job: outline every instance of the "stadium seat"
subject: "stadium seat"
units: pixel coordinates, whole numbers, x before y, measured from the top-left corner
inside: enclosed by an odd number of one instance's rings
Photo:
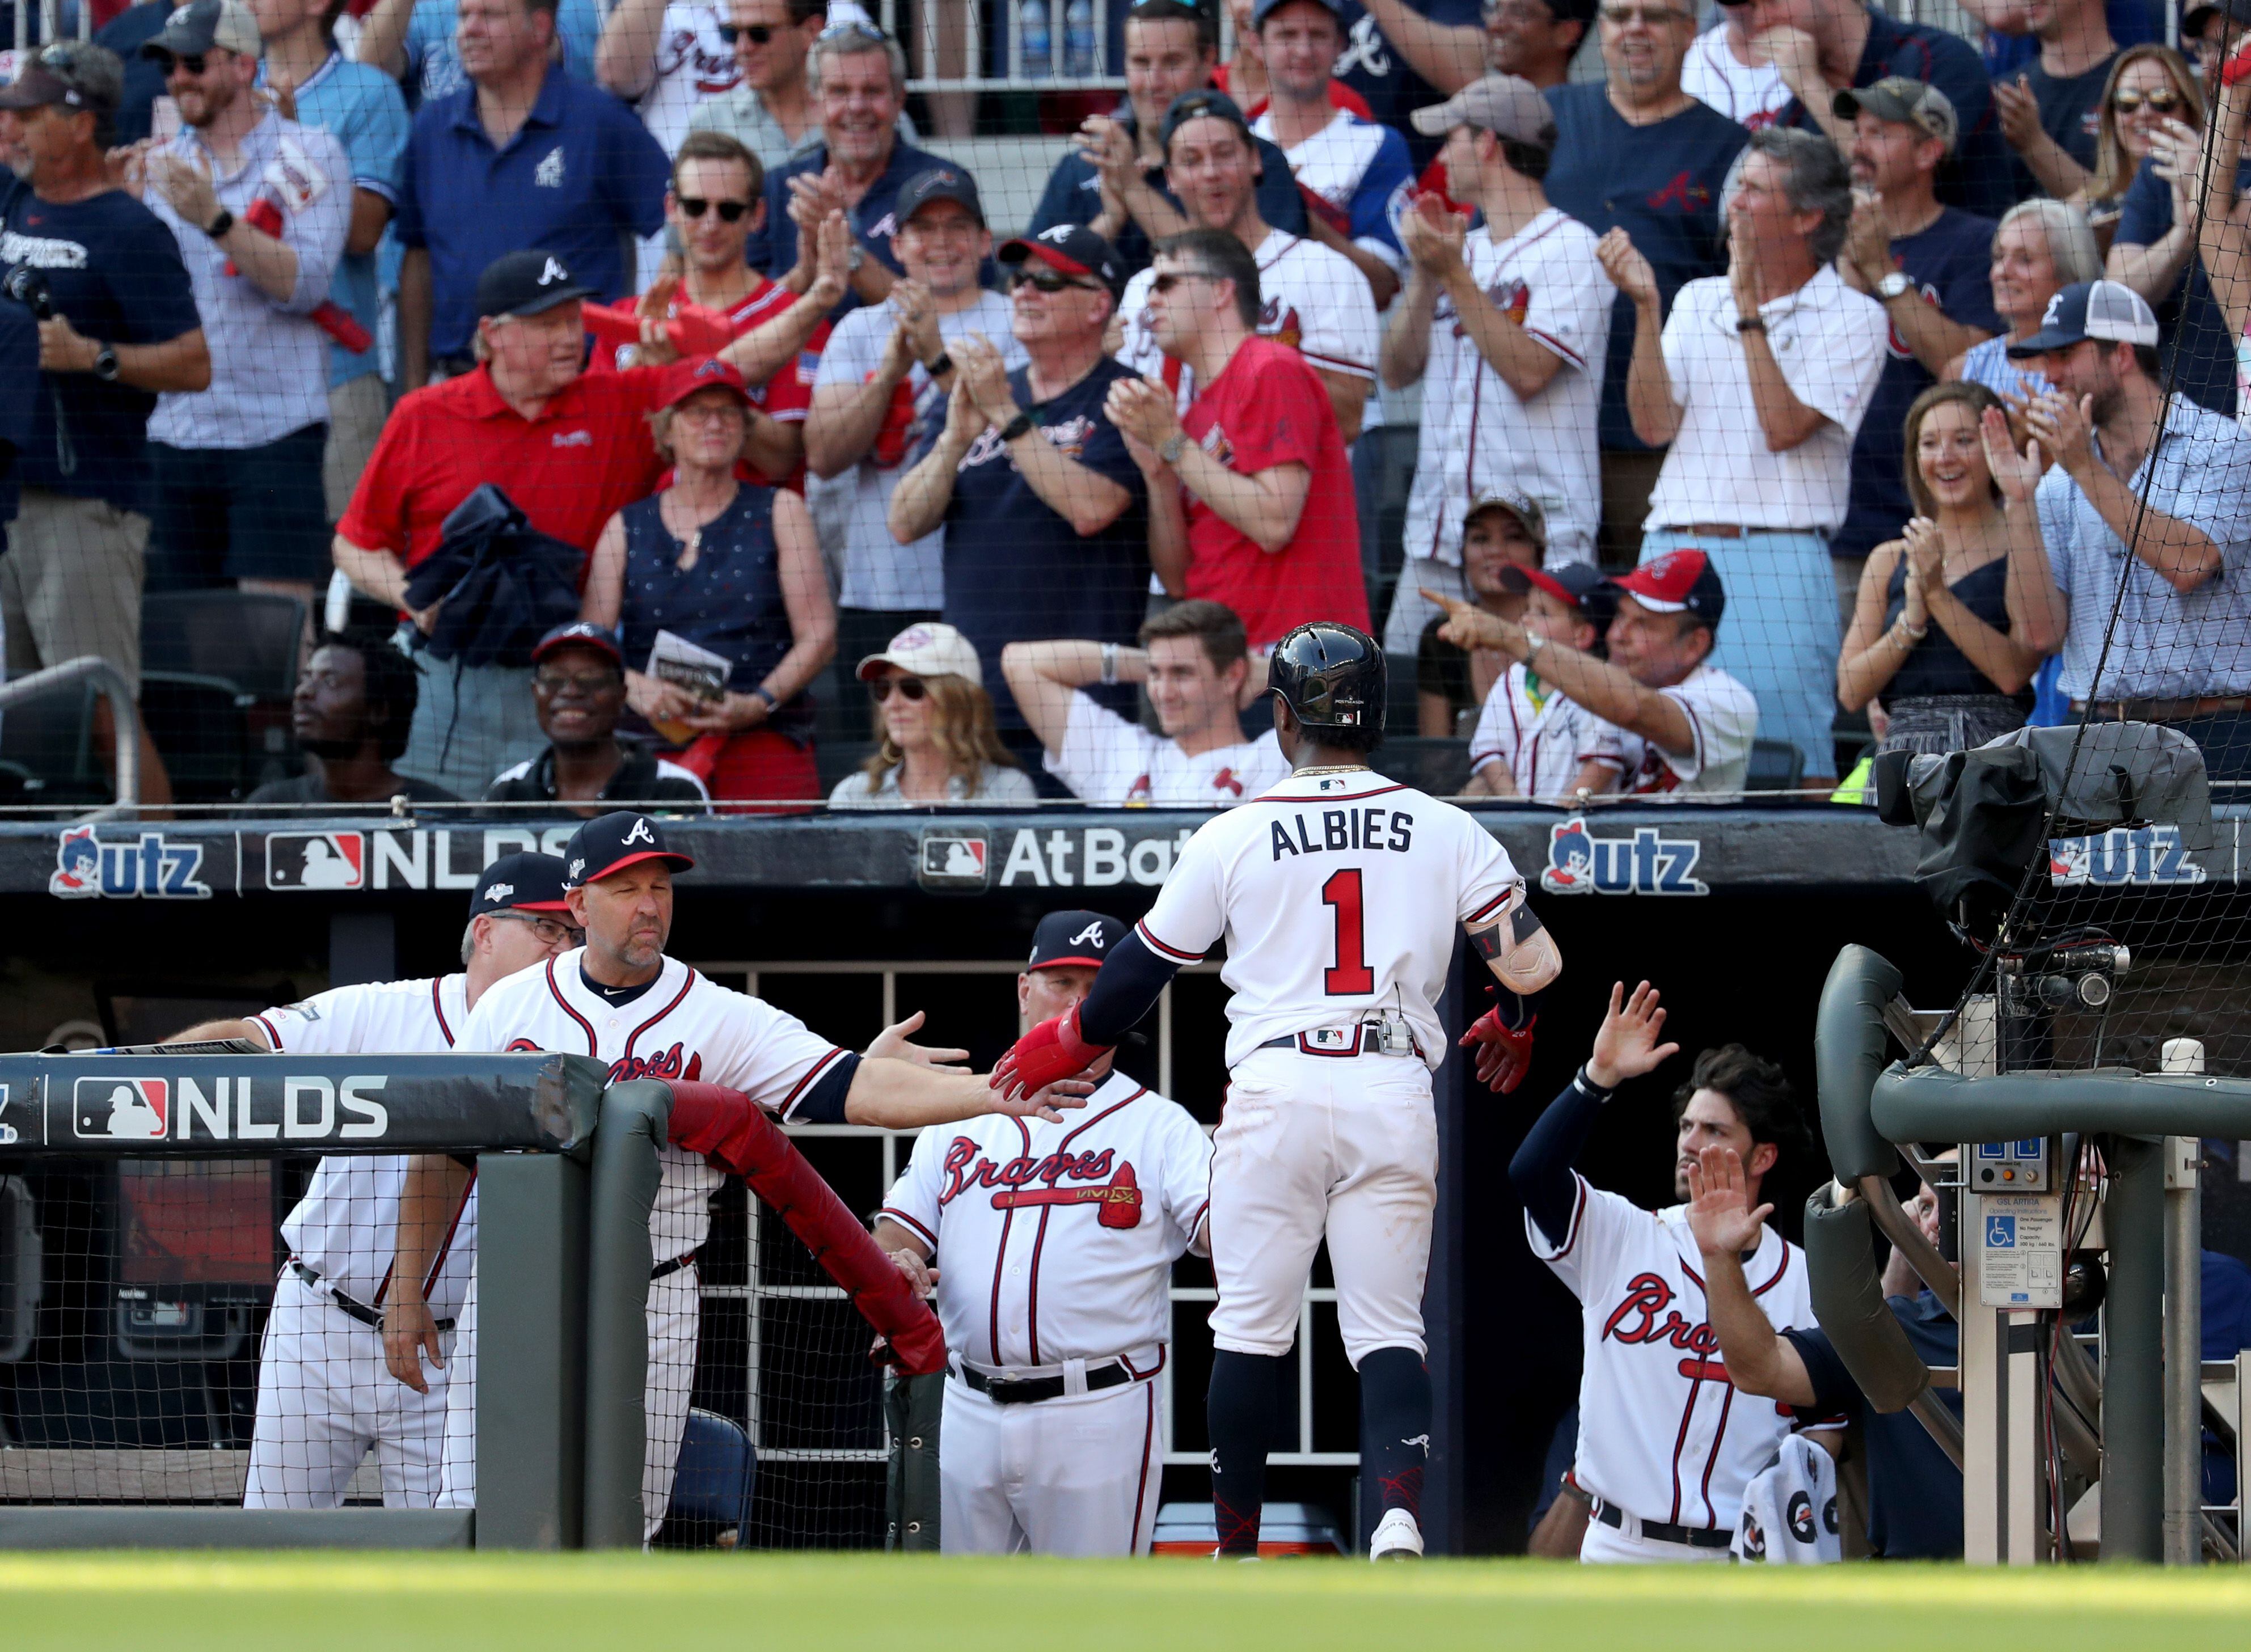
[[[143,674],[141,710],[179,802],[236,802],[254,788],[248,711],[257,700],[226,679],[182,673],[151,671]]]
[[[1440,798],[1458,796],[1469,776],[1467,741],[1444,737],[1387,736],[1372,760],[1378,771],[1396,780]]]
[[[1754,741],[1744,782],[1745,790],[1751,792],[1787,791],[1797,787],[1804,775],[1804,754],[1790,742],[1759,739]]]
[[[33,805],[99,805],[113,800],[113,775],[100,760],[94,743],[95,689],[81,681],[7,708],[0,715],[0,768],[14,784],[0,788],[15,795],[10,799]]]
[[[1403,537],[1408,499],[1415,472],[1420,428],[1412,425],[1385,425],[1366,432],[1352,446],[1351,457],[1362,547],[1362,561],[1371,613],[1379,637],[1382,633],[1404,560]]]
[[[690,1408],[678,1455],[668,1519],[717,1527],[714,1545],[729,1550],[747,1545],[757,1469],[757,1457],[745,1429],[731,1419],[702,1408]]]
[[[222,679],[260,702],[287,702],[295,690],[306,623],[306,606],[301,600],[283,594],[213,590],[152,593],[144,598],[142,613],[143,670]]]

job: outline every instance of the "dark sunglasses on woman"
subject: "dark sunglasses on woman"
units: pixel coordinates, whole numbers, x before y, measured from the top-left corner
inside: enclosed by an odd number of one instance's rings
[[[716,29],[723,42],[731,46],[740,38],[747,38],[753,45],[764,45],[769,43],[777,31],[776,25],[764,24],[742,25],[721,23]]]
[[[751,209],[751,203],[731,199],[712,201],[703,197],[680,197],[676,199],[682,214],[692,219],[701,218],[708,210],[715,210],[723,222],[731,224],[740,221]]]
[[[2144,93],[2128,90],[2117,93],[2111,98],[2111,107],[2119,114],[2132,114],[2146,105],[2159,114],[2169,114],[2184,102],[2179,94],[2169,88]]]
[[[925,698],[927,690],[923,680],[911,676],[901,676],[897,678],[878,680],[870,684],[871,695],[877,705],[885,702],[895,689],[905,701],[918,702]]]

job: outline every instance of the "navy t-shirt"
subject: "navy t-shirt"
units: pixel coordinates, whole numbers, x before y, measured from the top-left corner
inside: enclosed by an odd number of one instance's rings
[[[1600,82],[1552,88],[1546,93],[1557,121],[1558,144],[1544,185],[1550,204],[1599,234],[1623,226],[1653,268],[1666,315],[1680,287],[1690,280],[1724,274],[1728,265],[1720,197],[1728,169],[1749,137],[1745,128],[1700,102],[1652,126],[1633,126],[1618,114]],[[1622,294],[1614,306],[1600,413],[1600,441],[1604,448],[1642,451],[1625,410],[1625,386],[1635,332],[1635,308]]]
[[[1340,0],[1337,15],[1347,38],[1333,67],[1333,78],[1351,87],[1367,101],[1375,121],[1403,134],[1418,174],[1434,156],[1444,140],[1416,132],[1409,118],[1413,111],[1444,100],[1443,94],[1423,79],[1379,30],[1375,18],[1355,0]],[[1483,27],[1482,0],[1404,0],[1410,8],[1440,25]]]
[[[1829,545],[1833,556],[1862,556],[1898,534],[1913,512],[1903,472],[1904,421],[1914,399],[1936,380],[1912,354],[1894,327],[1889,333],[1884,365],[1853,445],[1847,519]],[[1891,242],[1893,266],[1910,277],[1921,294],[1951,321],[1996,335],[2006,329],[1992,307],[1990,282],[1991,245],[1996,224],[1947,207],[1932,225],[1919,233]]]
[[[2147,0],[2108,0],[2105,7],[2108,32],[2121,49],[2145,42],[2164,40],[2164,35],[2161,12]],[[1988,31],[1984,32],[1984,58],[1991,76],[1996,79],[2025,69],[2039,58],[2039,42],[2033,34],[2002,35]]]
[[[19,303],[0,299],[0,545],[4,543],[4,524],[16,519],[20,496],[17,455],[31,446],[33,435],[33,408],[39,398],[38,328],[30,311]]]
[[[1898,21],[1871,6],[1867,38],[1852,85],[1858,89],[1894,74],[1924,81],[1945,93],[1957,111],[1961,133],[1955,154],[1938,171],[1936,190],[1943,203],[1996,220],[2017,200],[2015,158],[2003,138],[1992,105],[1991,81],[1978,52],[1956,35],[1932,26]],[[1795,98],[1778,117],[1781,123],[1818,132],[1818,123]]]
[[[173,8],[170,0],[142,0],[115,17],[94,35],[95,42],[119,56],[123,70],[121,102],[114,116],[117,144],[135,143],[150,135],[154,101],[165,93],[165,73],[156,61],[140,56],[140,47],[162,31]]]
[[[1813,1416],[1860,1414],[1868,1459],[1869,1543],[1875,1552],[1889,1559],[1958,1559],[1963,1552],[1963,1479],[1958,1470],[1910,1411],[1882,1414],[1868,1406],[1825,1331],[1814,1329],[1782,1331],[1800,1354],[1815,1392]],[[1893,1296],[1887,1303],[1915,1351],[1928,1366],[1951,1366],[1957,1363],[1959,1329],[1929,1290],[1912,1299]],[[1958,1417],[1962,1406],[1957,1390],[1942,1390],[1937,1396]]]
[[[46,276],[52,308],[84,336],[106,343],[156,343],[179,337],[202,325],[174,235],[146,206],[121,190],[59,205],[39,199],[27,184],[10,174],[0,197],[0,262],[33,266]],[[100,380],[90,372],[43,374],[31,441],[19,464],[21,483],[63,494],[102,500],[120,508],[147,514],[150,473],[146,454],[146,425],[157,402],[155,393]]]
[[[2019,71],[2038,102],[2041,128],[2067,155],[2091,172],[2095,166],[2102,93],[2116,58],[2116,52],[2077,76],[2058,77],[2047,74],[2036,59]],[[2043,192],[2027,165],[2019,158],[2016,163],[2019,197],[2026,199]]]
[[[2235,414],[2234,345],[2198,255],[2194,255],[2168,295],[2155,306],[2167,383],[2199,403],[2228,418]],[[2171,188],[2145,159],[2125,193],[2114,245],[2151,245],[2161,239],[2174,225]],[[2239,162],[2237,190],[2251,188],[2251,155]]]
[[[1075,149],[1056,162],[1026,234],[1035,236],[1060,224],[1091,225],[1103,211],[1098,170]],[[1301,238],[1308,234],[1304,196],[1296,184],[1285,153],[1267,139],[1255,139],[1262,167],[1256,200],[1259,216],[1269,226]],[[1129,217],[1112,245],[1128,277],[1153,262],[1151,242],[1143,229]],[[1178,198],[1163,187],[1162,169],[1153,169],[1146,176],[1175,210],[1182,210]],[[1129,103],[1112,113],[1131,131],[1136,123]]]
[[[895,210],[899,191],[924,171],[938,168],[967,171],[943,157],[897,141],[885,169],[846,215],[858,244],[897,276],[905,273],[892,243],[897,226]],[[745,244],[745,262],[777,279],[794,266],[798,254],[798,226],[788,215],[790,177],[819,176],[829,163],[825,144],[766,175],[764,189],[766,213],[764,227],[751,233]],[[850,287],[829,315],[833,321],[858,308],[863,301]],[[998,268],[988,257],[980,266],[980,285],[998,286]]]
[[[1026,370],[1009,375],[1016,404],[1030,413],[1040,433],[1083,466],[1127,489],[1132,502],[1098,533],[1083,536],[1034,493],[994,431],[980,435],[959,466],[945,522],[945,620],[960,631],[978,651],[1001,729],[1025,727],[997,667],[1001,649],[1009,642],[1069,638],[1131,644],[1146,614],[1150,570],[1145,483],[1119,433],[1102,411],[1109,387],[1132,372],[1106,356],[1085,377],[1048,403],[1035,403]]]

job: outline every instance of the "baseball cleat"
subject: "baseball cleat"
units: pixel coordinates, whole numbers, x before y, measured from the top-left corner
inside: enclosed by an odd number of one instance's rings
[[[1372,1536],[1369,1554],[1371,1561],[1421,1559],[1423,1554],[1423,1540],[1415,1516],[1403,1508],[1395,1508],[1386,1511]]]

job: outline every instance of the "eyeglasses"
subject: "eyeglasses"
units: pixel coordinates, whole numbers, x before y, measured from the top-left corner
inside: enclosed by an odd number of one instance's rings
[[[675,405],[672,410],[674,418],[678,421],[717,423],[741,423],[747,416],[747,409],[743,403],[731,396],[727,399],[706,403],[688,403]]]
[[[600,673],[575,673],[542,669],[534,674],[534,686],[538,692],[552,696],[571,692],[588,696],[597,695],[619,686],[620,679],[615,671]]]
[[[731,225],[740,221],[751,208],[751,204],[744,201],[730,199],[712,201],[707,198],[681,196],[675,198],[683,215],[692,219],[701,219],[707,211],[716,211],[721,221]]]
[[[723,41],[731,46],[745,38],[753,45],[764,45],[769,43],[778,31],[774,25],[764,24],[742,25],[722,24],[717,25],[717,31]]]
[[[918,702],[924,699],[928,692],[926,684],[920,679],[913,676],[900,676],[896,678],[876,680],[870,684],[870,693],[875,702],[880,705],[888,701],[895,689],[904,701]]]
[[[160,52],[150,54],[158,66],[162,73],[168,79],[175,73],[182,72],[198,77],[204,73],[207,65],[207,57],[202,53],[178,55]]]
[[[1159,294],[1168,294],[1181,282],[1191,280],[1217,280],[1226,279],[1213,273],[1198,270],[1162,272],[1154,276],[1152,283],[1153,290]]]
[[[1009,291],[1028,284],[1043,294],[1053,295],[1067,290],[1096,290],[1091,283],[1071,279],[1050,267],[1022,268],[1012,273],[1008,281]]]
[[[499,909],[488,914],[490,917],[523,923],[529,925],[540,941],[551,947],[565,942],[573,946],[584,944],[584,930],[551,916],[509,909]]]
[[[2170,89],[2146,92],[2122,91],[2114,94],[2110,101],[2112,109],[2121,115],[2134,114],[2145,105],[2157,114],[2167,114],[2185,101],[2177,92]]]

